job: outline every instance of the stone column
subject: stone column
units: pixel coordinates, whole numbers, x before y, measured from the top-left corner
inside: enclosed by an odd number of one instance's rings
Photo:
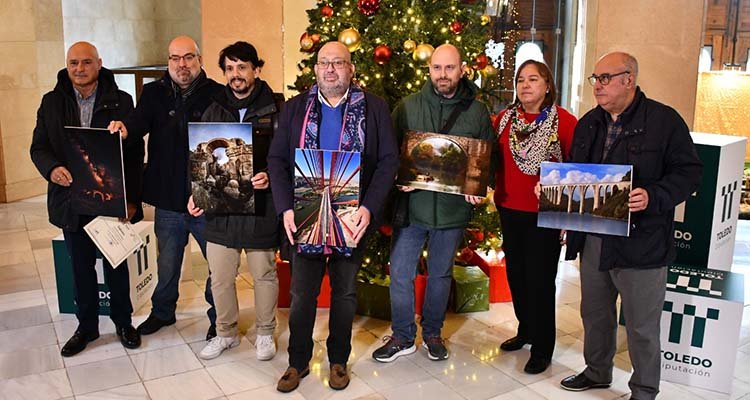
[[[596,105],[592,88],[585,78],[592,74],[597,58],[611,51],[621,50],[632,54],[639,60],[639,72],[638,83],[647,96],[671,106],[677,110],[691,128],[693,123],[697,83],[699,53],[702,46],[702,29],[704,22],[704,1],[666,0],[655,1],[651,0],[580,0],[579,5],[582,9],[585,21],[578,21],[585,26],[585,36],[578,39],[583,45],[583,59],[579,86],[571,90],[579,95],[579,101],[571,104],[579,117]]]
[[[0,202],[12,201],[46,193],[46,182],[39,174],[30,159],[29,149],[36,120],[36,114],[42,95],[54,87],[57,71],[65,65],[61,0],[3,0],[0,5],[0,57],[0,103]]]

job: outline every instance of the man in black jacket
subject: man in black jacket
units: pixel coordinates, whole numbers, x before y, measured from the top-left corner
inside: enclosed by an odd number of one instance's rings
[[[79,324],[74,334],[61,349],[61,355],[67,357],[72,356],[84,350],[88,343],[99,337],[98,313],[99,309],[99,292],[95,267],[96,259],[96,247],[83,229],[95,216],[79,215],[72,209],[70,187],[73,180],[82,178],[72,176],[69,170],[65,149],[69,145],[64,126],[76,126],[98,128],[105,128],[111,120],[120,119],[132,111],[133,105],[131,96],[117,88],[113,74],[102,66],[96,47],[86,42],[77,42],[67,52],[66,69],[59,71],[57,84],[54,90],[45,95],[39,108],[30,151],[32,159],[40,174],[49,181],[47,195],[48,213],[50,222],[63,230],[66,246],[72,262],[77,310],[76,314]],[[116,269],[103,259],[104,277],[110,289],[110,299],[111,317],[116,326],[116,332],[125,348],[136,348],[140,346],[140,336],[131,324],[132,305],[130,300],[129,275],[126,261]],[[125,171],[128,203],[127,212],[130,221],[135,222],[143,217],[140,207],[140,183],[143,155],[143,140],[132,137],[124,143]]]
[[[352,241],[359,244],[355,248],[325,247],[317,254],[306,251],[314,246],[301,246],[293,255],[292,264],[289,354],[289,367],[278,382],[277,391],[288,392],[296,389],[301,379],[308,374],[313,347],[312,335],[316,312],[316,300],[327,265],[332,289],[327,345],[330,373],[329,386],[334,389],[345,389],[349,382],[347,363],[351,350],[351,329],[356,307],[356,275],[361,265],[363,254],[362,238],[372,221],[379,221],[388,194],[393,184],[398,167],[398,151],[387,104],[381,98],[366,92],[351,82],[355,70],[348,48],[339,42],[328,42],[319,51],[315,70],[317,83],[309,90],[293,98],[286,103],[279,118],[279,128],[272,141],[268,162],[275,208],[283,217],[283,223],[288,240],[292,245],[297,228],[294,221],[294,194],[295,152],[296,148],[353,151],[361,152],[361,162],[359,204],[350,224]]]
[[[598,106],[583,116],[576,126],[570,160],[577,163],[629,164],[633,166],[633,178],[629,201],[631,216],[630,236],[626,237],[568,232],[567,259],[574,259],[579,252],[581,256],[581,312],[584,328],[584,355],[587,366],[582,373],[568,377],[560,383],[564,389],[575,391],[607,387],[611,384],[617,332],[616,299],[620,294],[626,327],[629,353],[633,369],[630,381],[631,399],[654,399],[658,393],[660,376],[660,321],[665,294],[666,266],[674,260],[673,228],[674,208],[696,190],[700,182],[702,168],[686,124],[674,109],[646,97],[636,84],[638,65],[635,58],[625,53],[615,52],[603,56],[597,63],[593,74],[590,78]]]
[[[188,36],[180,36],[172,40],[169,46],[168,72],[162,79],[145,85],[135,111],[123,121],[113,121],[109,127],[111,131],[120,130],[125,134],[141,138],[148,133],[148,162],[144,174],[143,201],[155,207],[155,230],[158,248],[158,282],[151,299],[152,303],[151,315],[138,327],[140,333],[146,335],[158,331],[161,327],[174,324],[183,255],[191,232],[205,257],[204,217],[193,217],[185,210],[190,191],[188,168],[189,151],[187,126],[189,122],[199,122],[204,111],[211,102],[211,97],[222,89],[221,85],[208,78],[202,68],[202,59],[196,42]],[[205,289],[205,299],[211,306],[207,312],[210,322],[207,340],[216,336],[215,324],[216,313],[212,303],[210,276]]]
[[[240,122],[252,124],[253,136],[252,184],[255,215],[207,213],[205,235],[207,243],[206,250],[211,277],[212,290],[217,312],[217,336],[210,340],[198,355],[205,360],[217,357],[226,349],[237,346],[240,342],[238,331],[239,310],[235,283],[243,249],[246,254],[248,266],[254,281],[256,328],[255,350],[257,360],[269,360],[274,357],[276,350],[273,334],[276,326],[276,315],[279,286],[275,262],[275,252],[279,242],[279,221],[273,205],[266,168],[266,158],[278,112],[277,102],[283,102],[283,97],[275,99],[273,91],[259,76],[264,61],[259,59],[256,49],[250,43],[239,41],[223,49],[219,56],[219,63],[227,82],[224,90],[214,95],[213,102],[205,111],[202,118],[203,122]],[[188,203],[188,211],[194,216],[201,216],[205,210],[195,207],[192,195]]]

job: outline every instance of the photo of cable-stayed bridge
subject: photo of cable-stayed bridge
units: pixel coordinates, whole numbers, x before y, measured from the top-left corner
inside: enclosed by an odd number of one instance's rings
[[[353,240],[354,225],[351,218],[359,206],[360,153],[309,149],[295,149],[295,185],[294,192],[295,202],[294,211],[297,228],[296,243],[339,247],[355,247],[356,243]]]

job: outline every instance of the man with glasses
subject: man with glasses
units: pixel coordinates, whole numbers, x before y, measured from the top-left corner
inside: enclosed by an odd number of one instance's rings
[[[398,167],[398,151],[387,104],[380,98],[364,91],[351,81],[355,71],[348,48],[340,42],[328,42],[319,50],[315,67],[316,83],[308,90],[289,100],[279,116],[279,127],[274,136],[268,158],[270,180],[275,208],[283,218],[283,224],[288,242],[295,245],[294,235],[298,229],[294,221],[295,174],[295,150],[298,148],[360,152],[361,166],[359,184],[359,203],[348,224],[353,241],[358,244],[355,248],[298,244],[292,256],[291,305],[289,319],[289,367],[278,382],[277,391],[289,392],[297,388],[301,379],[308,374],[314,343],[312,337],[316,314],[316,301],[327,266],[332,290],[329,317],[329,334],[326,344],[330,368],[329,387],[338,390],[346,388],[350,381],[347,364],[351,351],[351,329],[356,307],[356,275],[362,263],[364,237],[369,228],[376,227],[388,194],[393,184]]]
[[[449,354],[441,335],[452,278],[452,269],[457,248],[463,238],[464,231],[471,217],[473,206],[481,201],[482,197],[432,192],[399,186],[400,191],[407,193],[408,223],[395,229],[390,260],[391,283],[390,287],[392,326],[393,334],[386,337],[386,343],[371,354],[374,359],[381,362],[391,362],[400,356],[414,353],[417,328],[415,321],[414,281],[423,247],[427,241],[427,263],[428,277],[421,322],[423,346],[429,359],[436,361],[448,359]],[[461,57],[458,48],[446,43],[435,49],[429,63],[429,79],[420,91],[405,98],[394,110],[393,117],[399,139],[409,130],[441,133],[478,139],[491,140],[494,136],[488,111],[485,105],[476,100],[477,86],[463,75]]]
[[[581,312],[584,328],[584,356],[587,366],[583,372],[560,381],[563,389],[574,391],[609,387],[612,381],[613,361],[616,350],[617,323],[616,302],[619,293],[625,320],[629,355],[634,370],[629,383],[632,399],[654,399],[659,391],[660,369],[660,321],[665,294],[667,267],[674,259],[673,226],[674,208],[698,188],[702,171],[702,163],[698,158],[686,123],[674,109],[646,97],[637,85],[638,65],[634,57],[621,51],[604,55],[597,63],[590,79],[598,106],[584,115],[576,126],[569,162],[582,163],[627,164],[633,166],[632,190],[629,194],[629,207],[631,214],[630,237],[568,232],[566,259],[573,260],[580,252]]]
[[[143,201],[155,207],[154,227],[158,246],[158,282],[152,297],[152,310],[150,316],[137,328],[141,334],[148,335],[176,322],[175,314],[184,249],[191,233],[198,243],[204,256],[206,252],[206,242],[204,236],[205,216],[194,217],[189,214],[186,207],[191,190],[188,171],[189,154],[188,141],[188,122],[200,122],[204,110],[211,104],[213,95],[222,90],[223,86],[206,77],[197,43],[189,36],[178,36],[169,43],[168,71],[162,79],[145,85],[141,96],[133,113],[123,121],[113,121],[110,125],[110,131],[122,130],[124,136],[131,135],[142,137],[148,133],[148,160],[144,174]],[[210,321],[206,341],[216,336],[216,313],[212,300],[210,277],[206,284],[205,297],[210,306],[207,313]]]

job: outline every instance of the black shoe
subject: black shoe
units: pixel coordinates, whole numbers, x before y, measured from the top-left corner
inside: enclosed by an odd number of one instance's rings
[[[96,340],[99,336],[99,332],[96,331],[92,332],[84,332],[77,329],[74,334],[66,343],[61,350],[61,355],[64,357],[70,357],[75,355],[79,353],[84,350],[89,342]]]
[[[611,386],[611,382],[605,383],[598,383],[586,377],[584,373],[581,373],[577,375],[572,375],[564,379],[560,383],[561,387],[566,390],[573,391],[584,391],[589,389],[600,388],[607,388]]]
[[[141,337],[139,332],[131,325],[121,326],[116,327],[116,333],[120,340],[120,341],[125,348],[132,349],[138,348],[141,344]]]
[[[413,341],[407,342],[391,336],[386,336],[382,339],[387,342],[382,346],[373,352],[372,357],[379,362],[391,362],[400,356],[412,354],[416,351],[416,347]]]
[[[524,368],[524,372],[528,374],[538,374],[544,372],[549,366],[552,360],[545,358],[531,356]]]
[[[520,349],[527,343],[526,339],[520,336],[516,336],[505,341],[500,345],[500,349],[506,351],[515,351]]]
[[[140,324],[137,330],[142,335],[146,335],[151,334],[156,332],[163,327],[175,324],[176,320],[173,316],[170,320],[162,320],[157,317],[154,314],[150,314],[148,318],[144,322]]]
[[[424,338],[423,344],[423,348],[427,350],[428,354],[428,358],[434,361],[444,360],[449,357],[449,353],[446,347],[442,338],[438,336]]]
[[[206,341],[210,341],[212,339],[217,336],[216,326],[215,325],[211,325],[208,330],[206,336]]]

